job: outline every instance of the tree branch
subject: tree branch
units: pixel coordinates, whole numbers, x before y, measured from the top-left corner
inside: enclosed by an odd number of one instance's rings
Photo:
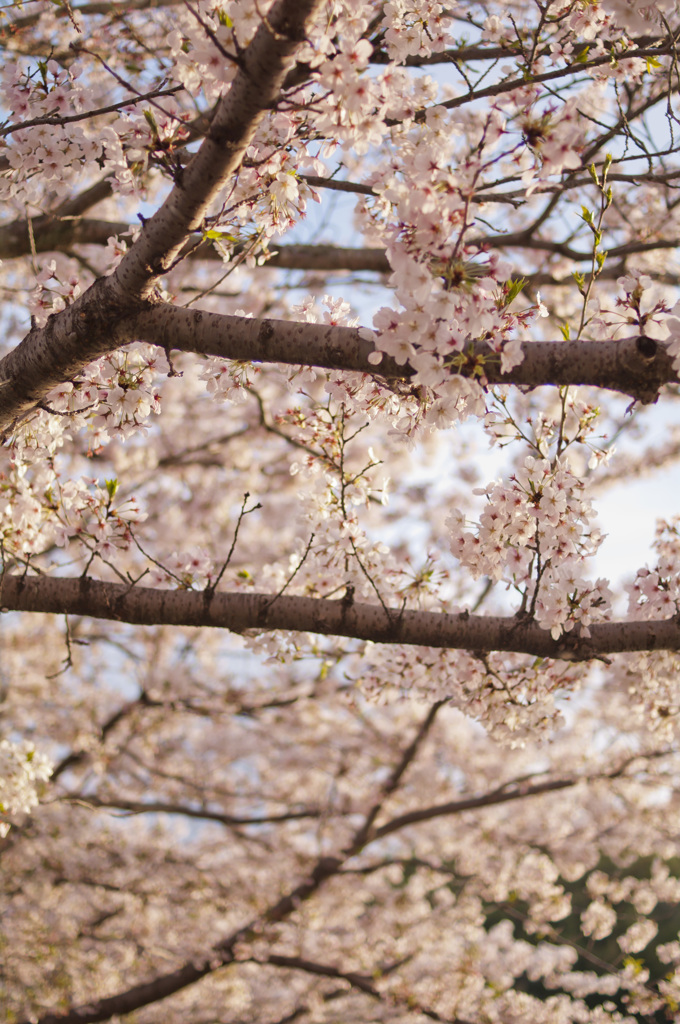
[[[0,227],[0,259],[5,261],[24,257],[32,254],[31,231],[36,253],[67,251],[75,245],[90,245],[105,246],[111,236],[124,236],[136,226],[128,223],[95,219],[81,219],[71,214],[37,217],[29,221],[20,219]],[[363,271],[386,274],[392,271],[384,249],[367,247],[342,247],[327,243],[317,244],[274,244],[263,266],[282,269],[320,272],[339,271]],[[209,240],[197,245],[194,237],[187,246],[185,257],[191,260],[223,261],[223,257]],[[231,255],[238,256],[245,246],[236,244]]]
[[[179,5],[183,0],[126,0],[125,5],[108,0],[102,0],[102,2],[94,2],[72,7],[73,13],[83,15],[102,15],[111,14],[115,18],[119,18],[130,12]],[[35,14],[25,15],[9,22],[10,28],[15,31],[36,25],[44,12],[40,11]],[[65,5],[57,7],[53,14],[57,17],[65,18],[69,16],[69,8]]]
[[[421,746],[431,729],[438,713],[446,701],[438,701],[432,705],[410,743],[388,777],[376,800],[366,815],[362,824],[355,835],[353,842],[353,849],[360,850],[373,838],[373,825],[385,803],[396,791],[405,773],[417,755]]]
[[[373,984],[369,976],[350,971],[343,971],[338,968],[296,956],[292,957],[278,954],[271,954],[265,957],[244,961],[265,965],[269,965],[281,968],[300,971],[321,977],[343,980],[350,986],[378,1001],[391,1006],[400,1006],[412,1013],[419,1014],[442,1024],[470,1024],[470,1022],[458,1017],[443,1017],[435,1011],[424,1007],[411,998],[400,998],[393,993],[383,994]]]
[[[74,245],[94,245],[105,246],[109,237],[123,234],[131,228],[126,222],[113,222],[95,219],[80,219],[75,217],[63,218],[44,216],[30,221],[17,220],[0,227],[0,259],[5,260],[21,258],[31,254],[32,250],[30,232],[32,231],[36,253],[65,251]]]
[[[371,835],[371,841],[380,839],[410,825],[440,817],[458,814],[471,810],[475,810],[571,788],[580,784],[593,782],[599,780],[613,780],[623,776],[630,764],[638,760],[650,760],[660,758],[672,753],[668,748],[630,756],[615,768],[603,773],[588,775],[576,775],[561,779],[553,779],[531,784],[527,779],[511,780],[491,791],[482,795],[465,799],[449,801],[445,803],[415,810],[395,817],[376,829]]]
[[[359,329],[288,321],[247,319],[160,304],[136,316],[130,329],[136,337],[165,347],[238,360],[310,365],[325,368],[351,370],[396,378],[408,378],[413,372],[407,364],[401,365],[386,355],[377,366],[368,361],[375,346],[360,336]],[[532,387],[543,385],[591,385],[625,393],[646,403],[654,400],[662,383],[677,383],[679,378],[663,345],[646,338],[627,338],[602,342],[523,342],[524,361],[506,374],[500,373],[500,360],[484,342],[473,342],[469,370],[478,369],[481,359],[488,384],[511,384]],[[2,397],[0,392],[0,415],[2,411]]]
[[[156,281],[173,266],[190,234],[201,229],[204,216],[231,176],[236,172],[262,118],[277,101],[285,75],[305,37],[307,24],[323,0],[277,0],[258,28],[251,43],[239,58],[240,67],[230,87],[218,104],[207,134],[194,158],[178,173],[177,182],[162,206],[144,225],[140,234],[111,276],[98,279],[78,300],[61,313],[51,316],[43,329],[34,329],[0,364],[0,432],[37,403],[49,388],[71,377],[89,361],[121,344],[117,326],[145,305],[153,293]]]
[[[143,802],[120,799],[102,799],[94,795],[81,796],[77,794],[67,794],[63,799],[89,805],[95,808],[117,810],[136,815],[148,813],[178,815],[201,820],[212,821],[229,826],[253,826],[321,817],[324,812],[317,809],[284,812],[256,817],[241,816],[212,811],[206,808],[194,808],[186,805],[164,801]]]
[[[218,104],[205,138],[196,154],[178,174],[177,183],[161,207],[144,225],[141,233],[110,279],[113,293],[118,295],[148,297],[152,292],[155,281],[173,265],[189,235],[201,227],[203,219],[229,179],[238,169],[257,128],[267,112],[277,101],[287,72],[293,62],[295,53],[305,38],[306,27],[323,0],[278,0],[258,28],[253,39],[239,59],[240,67],[228,90]]]
[[[526,84],[526,79],[525,78],[505,79],[483,89],[473,90],[445,101],[441,105],[448,109],[454,109],[484,98],[492,97],[519,89]],[[532,84],[558,80],[594,68],[604,66],[611,63],[611,53],[601,56],[597,56],[580,63],[576,63],[530,76]],[[624,55],[625,59],[644,58],[656,58],[673,53],[674,40],[665,39],[661,45],[632,48]],[[423,109],[415,114],[416,121],[424,121],[427,111]],[[657,100],[664,97],[658,95]]]
[[[84,120],[91,120],[99,116],[109,113],[118,112],[121,108],[130,106],[150,99],[174,95],[178,92],[183,90],[184,86],[175,86],[168,89],[157,89],[140,95],[134,94],[107,106],[70,115],[46,115],[11,124],[0,128],[0,138],[5,137],[15,132],[40,125],[59,126]]]
[[[144,340],[162,347],[244,361],[270,362],[364,372],[391,378],[408,378],[414,371],[406,364],[402,365],[386,355],[377,367],[368,360],[375,347],[354,328],[286,321],[249,319],[178,307],[163,303],[143,305],[140,312],[114,306],[107,291],[110,278],[99,278],[84,295],[60,313],[50,317],[44,328],[32,330],[0,363],[0,431],[5,431],[19,418],[34,408],[51,388],[75,376],[86,363],[131,341]],[[512,384],[531,388],[540,386],[590,385],[624,393],[644,403],[654,402],[662,385],[680,381],[664,346],[644,337],[598,342],[523,342],[524,361],[507,373],[500,372],[500,359],[483,341],[470,344],[468,365],[458,371],[464,376],[483,368],[487,384]]]
[[[163,590],[99,581],[87,577],[71,578],[4,575],[0,588],[1,610],[67,614],[144,625],[166,625],[221,628],[232,632],[286,630],[355,638],[376,642],[480,651],[506,651],[556,659],[582,661],[622,652],[665,650],[680,650],[680,619],[605,622],[590,625],[590,638],[583,638],[574,630],[556,640],[533,620],[521,618],[389,609],[389,620],[382,605],[281,595],[274,602],[272,594],[232,593]]]

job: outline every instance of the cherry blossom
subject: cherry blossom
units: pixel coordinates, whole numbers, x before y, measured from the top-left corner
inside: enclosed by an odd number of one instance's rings
[[[647,474],[648,493],[671,492],[680,446],[675,407],[680,374],[676,45],[679,15],[671,0],[483,0],[190,0],[186,3],[58,4],[39,1],[6,8],[1,28],[0,277],[4,312],[0,376],[0,852],[3,862],[0,1001],[14,1024],[99,1021],[338,1020],[632,1024],[676,1019],[680,1002],[680,938],[677,822],[680,522],[667,514],[622,583],[606,580],[600,564],[609,523],[597,515],[603,491]],[[645,532],[624,495],[619,505],[632,542]]]

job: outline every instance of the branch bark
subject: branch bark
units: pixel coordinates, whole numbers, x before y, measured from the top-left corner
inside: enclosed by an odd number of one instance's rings
[[[277,102],[287,72],[293,63],[295,53],[305,38],[306,27],[323,0],[278,0],[262,22],[252,41],[239,59],[240,67],[228,90],[218,104],[204,141],[190,163],[178,173],[176,184],[161,207],[144,225],[140,235],[111,277],[111,287],[118,296],[135,295],[145,298],[151,294],[156,280],[172,267],[189,235],[199,229],[211,205],[240,166],[247,148],[266,113]]]
[[[504,651],[565,660],[582,661],[622,652],[680,650],[680,617],[645,621],[614,621],[590,625],[590,638],[581,637],[575,629],[556,640],[533,620],[514,616],[502,617],[392,609],[385,610],[380,604],[352,603],[342,600],[250,593],[218,593],[155,589],[95,580],[88,577],[72,578],[4,575],[0,587],[0,610],[66,614],[143,625],[166,625],[221,628],[233,632],[283,630],[347,637],[383,643],[485,652]]]
[[[33,219],[30,223],[25,220],[18,220],[0,227],[0,259],[4,260],[15,259],[31,255],[32,251],[31,234],[36,253],[51,252],[62,252],[75,245],[92,245],[105,246],[109,237],[123,234],[131,228],[127,223],[93,219],[81,219],[73,217],[66,219],[45,216]]]
[[[591,775],[574,775],[559,779],[548,779],[538,783],[532,783],[527,779],[512,780],[485,794],[419,809],[394,817],[375,830],[371,835],[371,840],[380,839],[411,825],[443,816],[449,816],[537,796],[603,780],[613,780],[624,776],[629,766],[637,760],[649,760],[663,757],[672,751],[665,749],[628,757],[615,768],[608,771]]]
[[[295,970],[322,977],[342,980],[352,987],[389,1007],[403,1007],[407,1012],[423,1016],[440,1024],[472,1024],[469,1020],[458,1017],[444,1017],[436,1012],[421,1005],[411,996],[407,998],[401,997],[392,992],[384,994],[373,985],[369,976],[349,971],[343,971],[338,968],[296,956],[286,956],[278,954],[271,954],[265,957],[244,961],[265,965],[269,965],[285,969]]]
[[[44,252],[63,252],[75,246],[84,245],[105,246],[111,236],[123,236],[134,228],[130,223],[92,218],[80,218],[74,214],[56,214],[28,220],[20,219],[0,227],[0,260],[6,261]],[[392,271],[384,249],[372,247],[344,247],[322,244],[276,244],[263,266],[284,269],[320,272],[345,271],[353,272],[362,271],[387,274]],[[223,257],[209,240],[196,245],[197,239],[192,239],[186,248],[185,259],[194,260],[223,261]],[[243,247],[235,246],[233,256],[240,254]]]
[[[98,280],[71,306],[50,318],[45,328],[33,330],[0,364],[0,432],[33,407],[51,387],[71,377],[89,361],[121,344],[115,327],[148,304],[158,279],[174,265],[190,235],[201,228],[205,215],[229,179],[237,172],[246,150],[265,114],[278,100],[284,79],[306,34],[307,27],[323,0],[277,0],[259,27],[251,43],[239,57],[239,69],[229,89],[218,104],[205,138],[189,165],[178,171],[176,184],[158,211],[144,223],[141,233],[112,275]]]
[[[164,304],[142,304],[136,311],[113,304],[107,292],[109,278],[99,278],[83,296],[65,310],[49,318],[46,327],[33,329],[0,363],[0,432],[6,432],[15,421],[33,409],[53,386],[73,378],[90,361],[132,341],[143,340],[170,349],[206,354],[228,359],[311,366],[376,374],[389,378],[409,378],[415,371],[385,355],[377,367],[368,360],[375,347],[354,328],[288,321],[248,319]],[[647,404],[656,400],[660,386],[680,381],[664,346],[644,336],[604,342],[523,342],[524,361],[507,373],[501,373],[499,357],[482,341],[469,346],[469,361],[458,371],[466,377],[483,365],[487,384],[510,384],[532,388],[540,386],[589,385],[617,391]]]
[[[169,348],[244,361],[274,362],[372,373],[391,378],[408,378],[414,373],[408,364],[400,364],[386,355],[377,366],[368,360],[375,347],[354,328],[285,321],[248,319],[159,304],[137,316],[133,322],[137,338]],[[543,385],[591,385],[625,393],[643,402],[654,401],[662,384],[678,382],[679,378],[663,345],[646,338],[627,338],[603,342],[564,341],[524,342],[524,361],[507,373],[501,373],[499,360],[484,342],[473,342],[468,372],[472,372],[483,358],[485,378],[491,384],[510,384],[531,387]]]

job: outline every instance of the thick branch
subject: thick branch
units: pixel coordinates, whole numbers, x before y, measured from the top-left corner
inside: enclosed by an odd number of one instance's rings
[[[121,344],[115,330],[124,318],[132,316],[153,293],[156,280],[174,264],[189,236],[201,228],[204,216],[230,177],[236,172],[262,118],[276,102],[284,77],[305,37],[307,24],[323,0],[277,0],[262,22],[249,46],[239,57],[240,67],[227,93],[218,104],[207,135],[193,159],[178,174],[177,183],[159,210],[144,225],[141,233],[112,276],[97,280],[78,300],[61,313],[51,316],[43,330],[34,329],[0,364],[0,432],[35,405],[51,387],[71,377],[89,361]]]
[[[96,245],[105,246],[109,237],[124,234],[131,226],[123,222],[112,222],[103,220],[71,218],[61,219],[44,216],[31,221],[17,220],[0,227],[0,259],[5,260],[20,258],[31,254],[34,246],[36,253],[65,251],[74,245]]]
[[[347,271],[352,272],[365,271],[383,274],[387,274],[392,271],[384,249],[369,247],[340,247],[329,243],[313,244],[281,244],[273,243],[271,252],[263,266],[289,270],[320,272]],[[211,242],[204,242],[193,248],[187,247],[187,258],[201,260],[223,259]],[[237,257],[243,250],[243,245],[237,245],[231,254]]]
[[[118,307],[111,301],[108,286],[111,278],[100,278],[72,304],[62,311],[49,317],[45,327],[32,329],[16,347],[0,361],[0,434],[4,433],[15,421],[35,407],[51,388],[66,380],[72,379],[90,361],[111,351],[130,340],[121,330],[125,319],[135,308],[133,303],[123,308]]]
[[[106,245],[110,237],[126,235],[134,226],[127,223],[97,219],[80,219],[76,216],[63,217],[46,215],[29,221],[21,219],[0,227],[0,260],[6,261],[31,255],[34,245],[36,253],[65,251],[76,245]],[[386,274],[392,271],[384,249],[368,247],[343,247],[327,244],[274,244],[264,266],[282,269],[320,272],[345,271],[354,272],[363,271]],[[193,238],[186,248],[186,258],[193,260],[223,261],[223,257],[211,242],[207,241],[197,244]],[[232,256],[239,255],[244,246],[235,246]]]
[[[272,320],[247,319],[161,304],[134,319],[135,337],[170,348],[244,361],[274,362],[295,365],[299,364],[380,374],[387,377],[404,378],[413,375],[411,368],[385,356],[377,367],[368,360],[375,347],[361,336],[358,329],[317,324]],[[504,383],[532,387],[543,385],[591,385],[624,393],[645,402],[654,401],[661,384],[678,382],[679,378],[664,347],[649,339],[627,338],[602,342],[527,342],[523,343],[524,361],[507,373],[501,373],[499,360],[484,342],[474,343],[468,369],[461,367],[462,375],[479,367],[479,359],[484,359],[484,373],[489,384]]]
[[[101,278],[70,307],[49,319],[45,328],[32,330],[0,363],[0,431],[6,431],[10,425],[40,402],[51,388],[76,375],[86,363],[126,343],[140,339],[163,347],[242,361],[269,362],[372,373],[391,378],[409,378],[414,371],[385,355],[378,367],[368,361],[374,347],[357,329],[291,321],[261,320],[222,315],[164,304],[141,306],[141,313],[128,308],[116,309],[107,290],[110,278]],[[470,344],[468,362],[458,371],[465,376],[482,366],[488,383],[535,387],[543,385],[590,385],[624,393],[646,404],[655,400],[661,385],[680,381],[664,346],[646,338],[629,338],[604,342],[524,342],[524,361],[507,373],[500,373],[500,360],[483,341]]]
[[[559,659],[581,661],[621,652],[664,650],[680,650],[680,618],[648,621],[617,621],[590,625],[591,638],[580,638],[575,630],[556,640],[531,619],[391,609],[388,617],[383,606],[334,600],[247,593],[220,593],[162,590],[93,580],[89,578],[26,577],[5,575],[0,588],[1,610],[67,614],[144,625],[166,625],[222,628],[237,633],[280,629],[369,640],[373,642],[483,651],[505,651]]]
[[[0,259],[5,261],[28,256],[34,251],[38,253],[66,251],[77,245],[106,245],[110,237],[126,235],[134,226],[127,223],[95,219],[80,219],[66,210],[65,214],[47,215],[28,221],[21,219],[0,227]],[[392,269],[384,249],[375,247],[340,247],[330,243],[312,244],[274,244],[263,267],[314,272],[367,272],[389,275]],[[533,237],[527,231],[511,235],[493,235],[478,239],[479,244],[490,245],[498,249],[517,248],[553,252],[581,262],[592,260],[592,252],[577,252],[567,244]],[[193,236],[183,249],[181,257],[194,261],[224,261],[221,254],[210,241],[200,242],[198,236]],[[607,255],[619,256],[677,247],[677,239],[663,239],[652,242],[632,242],[613,247]],[[571,278],[555,278],[551,273],[525,273],[536,288],[547,285],[574,286]],[[625,265],[621,262],[615,265],[607,263],[597,277],[614,281],[625,273]],[[656,282],[677,284],[677,275],[655,273]],[[244,246],[238,245],[232,250],[232,257],[240,255]],[[95,192],[93,202],[99,198]],[[543,191],[556,188],[551,186]]]
[[[293,269],[319,272],[340,271],[366,271],[383,274],[391,273],[391,268],[384,249],[378,248],[355,248],[334,246],[330,244],[302,245],[287,244],[289,245],[275,245],[272,256],[268,258],[265,266],[271,266],[283,269]]]
[[[259,125],[266,113],[277,101],[287,72],[293,62],[295,52],[305,38],[307,24],[323,0],[278,0],[259,27],[252,41],[239,59],[240,67],[228,91],[220,101],[205,138],[193,159],[178,174],[176,184],[161,207],[145,224],[139,237],[112,276],[112,286],[120,295],[147,296],[152,292],[155,281],[173,265],[189,235],[200,229],[203,219],[229,179],[238,169]]]

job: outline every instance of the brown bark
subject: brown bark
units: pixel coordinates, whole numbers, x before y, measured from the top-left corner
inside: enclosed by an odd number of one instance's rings
[[[368,361],[375,346],[362,337],[358,329],[287,321],[247,319],[162,304],[139,315],[134,322],[138,338],[171,348],[240,360],[299,364],[372,373],[391,378],[408,378],[414,371],[385,355],[377,366]],[[524,361],[507,373],[501,373],[499,360],[484,342],[474,342],[468,368],[464,365],[460,371],[464,376],[477,366],[480,358],[484,359],[484,373],[489,384],[504,383],[532,387],[543,385],[590,385],[622,392],[644,402],[654,401],[662,384],[677,382],[679,378],[663,345],[646,338],[627,338],[603,342],[564,341],[528,342],[523,343]]]
[[[111,276],[98,279],[71,307],[51,317],[43,329],[33,329],[7,357],[0,362],[0,434],[37,403],[52,386],[73,376],[85,363],[131,339],[129,332],[123,340],[118,332],[122,320],[129,320],[146,305],[153,294],[156,281],[171,267],[191,234],[201,229],[205,214],[231,176],[235,174],[262,118],[278,99],[283,82],[307,27],[323,0],[277,0],[258,29],[250,45],[239,57],[239,69],[230,87],[217,106],[205,139],[189,164],[178,172],[176,184],[161,207],[144,225],[140,235]]]
[[[178,174],[175,186],[164,203],[144,225],[140,235],[111,278],[112,287],[120,296],[135,295],[145,298],[151,294],[156,280],[172,266],[189,235],[200,228],[210,206],[239,167],[258,126],[267,112],[277,101],[287,72],[294,62],[295,51],[305,39],[305,28],[323,0],[280,0],[271,9],[247,48],[239,58],[240,67],[229,89],[218,104],[205,138],[193,159]]]
[[[384,643],[471,650],[476,652],[505,651],[557,659],[582,661],[622,652],[680,649],[680,621],[676,618],[647,621],[616,621],[590,625],[591,638],[582,638],[576,629],[555,640],[532,619],[408,610],[386,609],[381,605],[283,595],[177,590],[164,590],[79,578],[4,575],[0,589],[1,610],[69,614],[142,625],[165,625],[220,628],[239,633],[249,630],[265,632],[278,629],[348,637]]]

